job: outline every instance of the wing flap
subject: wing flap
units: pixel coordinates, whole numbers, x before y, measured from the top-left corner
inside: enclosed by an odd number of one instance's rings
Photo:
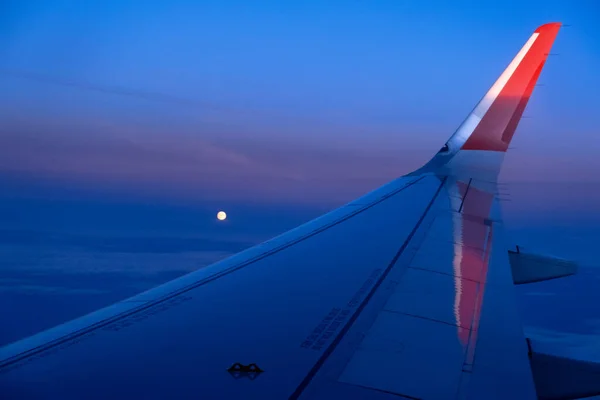
[[[398,312],[385,311],[380,313],[372,327],[345,369],[339,380],[346,383],[366,387],[380,391],[384,391],[409,398],[426,399],[448,398],[448,394],[457,392],[466,349],[456,343],[456,327],[443,323]],[[430,383],[435,376],[435,384]]]
[[[575,262],[549,256],[522,252],[517,248],[517,251],[509,251],[509,256],[513,279],[515,284],[524,284],[560,278],[573,275],[577,272],[578,266]]]

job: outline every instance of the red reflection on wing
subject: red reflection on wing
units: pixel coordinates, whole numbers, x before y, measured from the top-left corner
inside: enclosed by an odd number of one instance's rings
[[[474,342],[479,321],[485,285],[483,284],[487,277],[492,225],[486,222],[489,216],[493,200],[493,194],[476,188],[463,182],[457,182],[456,185],[462,199],[462,205],[459,212],[455,213],[453,218],[454,232],[454,258],[453,263],[455,286],[454,312],[458,329],[458,337],[461,343],[466,346],[469,342],[469,336]]]

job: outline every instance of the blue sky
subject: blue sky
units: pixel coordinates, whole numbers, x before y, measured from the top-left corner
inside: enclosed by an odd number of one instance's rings
[[[0,33],[0,113],[2,117],[0,174],[11,179],[43,180],[85,189],[102,187],[104,192],[141,192],[145,195],[200,199],[287,200],[341,202],[421,165],[446,140],[538,25],[552,20],[571,25],[561,30],[550,58],[518,131],[503,176],[509,181],[597,181],[600,117],[596,112],[600,103],[595,88],[600,86],[599,6],[595,1],[483,2],[478,1],[298,2],[98,1],[5,2]]]

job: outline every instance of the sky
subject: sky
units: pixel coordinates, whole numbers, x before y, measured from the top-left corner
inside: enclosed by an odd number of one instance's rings
[[[172,198],[237,200],[336,203],[351,198],[421,165],[444,143],[540,23],[559,20],[569,25],[561,30],[550,58],[520,126],[503,175],[509,181],[597,181],[600,118],[596,88],[600,86],[600,30],[597,23],[600,7],[595,1],[486,2],[474,1],[289,2],[113,1],[3,1],[0,28],[0,172],[4,181],[66,185],[83,190]]]
[[[422,165],[441,147],[508,64],[538,25],[556,20],[564,23],[511,145],[501,177],[506,221],[513,239],[526,247],[577,260],[585,268],[581,276],[520,289],[525,316],[535,332],[570,348],[579,356],[600,357],[600,351],[587,349],[600,332],[600,314],[588,305],[600,302],[594,284],[600,283],[595,247],[600,237],[600,95],[600,3],[594,0],[554,1],[285,1],[114,1],[4,0],[0,8],[0,299],[14,306],[0,310],[0,322],[12,322],[0,335],[0,345],[131,295],[272,237]],[[217,224],[213,217],[220,208],[229,214],[228,224]],[[567,326],[554,310],[569,316]]]

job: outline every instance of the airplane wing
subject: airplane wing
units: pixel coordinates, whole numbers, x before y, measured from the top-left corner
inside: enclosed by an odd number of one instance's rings
[[[561,24],[553,23],[540,26],[448,142],[425,166],[323,216],[239,254],[98,311],[17,342],[0,349],[0,395],[5,398],[93,399],[97,398],[308,399],[352,398],[365,399],[447,399],[536,398],[540,386],[532,371],[532,350],[524,335],[515,296],[513,273],[504,232],[496,181],[503,158]],[[519,269],[527,268],[527,258],[520,258]],[[531,272],[523,280],[542,280]]]

